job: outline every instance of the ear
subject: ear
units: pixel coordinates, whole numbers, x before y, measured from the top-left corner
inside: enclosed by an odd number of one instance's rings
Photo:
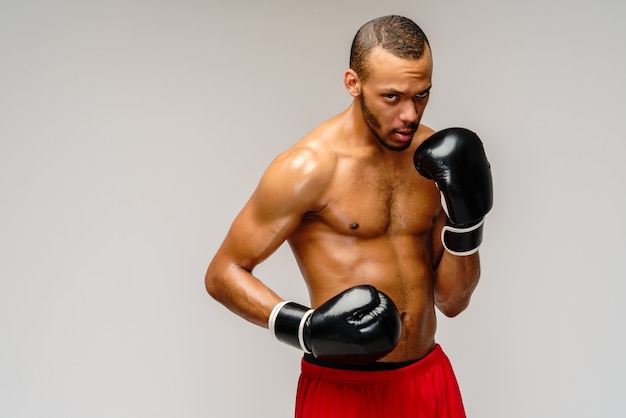
[[[351,69],[347,69],[344,75],[344,84],[346,89],[352,97],[358,97],[361,93],[362,85],[361,80],[357,73]]]

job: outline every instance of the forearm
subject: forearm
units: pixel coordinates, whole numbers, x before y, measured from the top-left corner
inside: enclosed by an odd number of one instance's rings
[[[234,265],[221,266],[217,263],[212,263],[208,268],[205,278],[205,285],[208,292],[212,297],[237,315],[259,326],[267,327],[268,318],[274,306],[281,301],[281,298],[265,285],[249,271],[240,266]]]
[[[456,256],[444,251],[435,273],[434,291],[435,303],[439,310],[446,316],[453,317],[461,313],[468,307],[472,294],[478,283],[480,275],[480,261],[478,252],[468,256]]]

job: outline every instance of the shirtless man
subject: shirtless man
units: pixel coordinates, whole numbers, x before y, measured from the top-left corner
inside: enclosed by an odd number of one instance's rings
[[[480,140],[467,146],[473,149],[466,154],[454,141],[471,133],[461,130],[439,136],[420,122],[431,92],[432,59],[428,39],[414,22],[401,16],[386,16],[367,23],[355,35],[344,81],[347,91],[354,99],[346,110],[316,128],[270,164],[252,195],[234,221],[224,241],[211,262],[206,275],[206,286],[210,295],[242,318],[269,329],[278,339],[305,350],[296,403],[296,417],[347,417],[465,416],[458,387],[447,357],[435,341],[436,307],[449,318],[457,315],[467,307],[480,275],[478,248],[482,235],[482,219],[491,207],[491,178]],[[254,267],[265,260],[285,241],[289,243],[309,290],[312,312],[297,304],[287,303],[253,274]],[[335,341],[349,338],[323,328],[350,327],[349,311],[358,312],[366,305],[365,320],[371,322],[364,333],[364,347],[372,357],[365,365],[355,365],[350,350],[356,341]],[[446,190],[449,178],[485,180],[465,191]],[[394,334],[396,307],[398,331],[386,347],[380,332]],[[334,296],[359,290],[366,293],[333,302]],[[373,348],[367,346],[368,332],[372,332]],[[317,332],[320,342],[315,349]]]

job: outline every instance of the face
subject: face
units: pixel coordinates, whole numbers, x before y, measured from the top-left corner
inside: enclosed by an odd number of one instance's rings
[[[381,48],[376,48],[369,57],[370,71],[370,76],[365,82],[361,82],[356,75],[354,89],[349,91],[357,98],[364,120],[372,134],[385,148],[395,151],[402,151],[410,146],[428,101],[430,90],[432,86],[432,61],[429,48],[419,59],[406,59],[400,58]]]

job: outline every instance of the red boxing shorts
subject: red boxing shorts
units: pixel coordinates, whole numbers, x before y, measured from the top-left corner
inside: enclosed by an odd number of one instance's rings
[[[432,418],[466,418],[458,383],[449,360],[438,344],[425,358],[411,364],[396,369],[368,371],[358,370],[349,370],[320,366],[303,359],[296,399],[296,418],[403,418],[407,417]]]

